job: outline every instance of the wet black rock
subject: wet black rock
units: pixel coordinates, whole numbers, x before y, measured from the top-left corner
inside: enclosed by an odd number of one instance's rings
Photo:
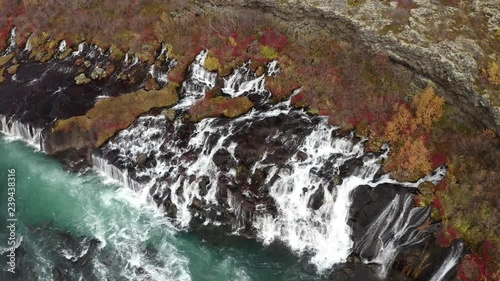
[[[323,205],[324,195],[325,192],[322,186],[320,185],[318,188],[311,196],[308,203],[308,207],[313,209],[316,210],[317,210]]]

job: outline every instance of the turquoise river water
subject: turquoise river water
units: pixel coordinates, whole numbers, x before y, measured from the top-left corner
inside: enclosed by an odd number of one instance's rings
[[[92,171],[83,175],[69,172],[56,160],[28,146],[20,141],[7,139],[0,134],[0,247],[2,258],[0,277],[2,281],[19,280],[23,281],[50,280],[172,280],[215,281],[238,280],[272,281],[277,280],[324,280],[319,276],[315,275],[306,263],[279,246],[263,247],[256,242],[234,237],[205,240],[198,236],[177,229],[146,201],[146,196],[124,188]],[[9,169],[15,169],[16,188],[15,193],[15,229],[14,234],[6,227],[13,222],[8,220],[8,194],[7,185]],[[9,248],[8,243],[10,235],[15,235],[16,249],[15,274],[5,271],[10,268],[8,262]]]

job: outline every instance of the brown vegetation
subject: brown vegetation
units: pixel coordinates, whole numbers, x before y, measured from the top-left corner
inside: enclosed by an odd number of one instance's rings
[[[191,120],[194,122],[197,122],[205,118],[210,117],[219,117],[223,116],[227,117],[232,118],[239,116],[249,111],[253,107],[253,103],[246,97],[226,98],[228,97],[214,97],[216,98],[203,99],[198,101],[190,107]]]
[[[89,133],[94,141],[94,147],[99,147],[118,132],[126,128],[132,124],[136,118],[154,108],[170,106],[177,102],[178,96],[175,87],[167,86],[166,88],[156,91],[147,91],[142,90],[116,97],[112,97],[100,100],[85,115],[72,117],[68,119],[61,120],[57,120],[53,131],[57,132],[82,129]]]

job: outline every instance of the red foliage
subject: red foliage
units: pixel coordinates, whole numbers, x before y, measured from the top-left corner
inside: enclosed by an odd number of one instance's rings
[[[433,206],[440,212],[441,216],[443,216],[445,215],[445,211],[441,201],[439,197],[437,196],[436,196],[432,203]]]
[[[455,228],[452,226],[447,225],[443,225],[443,226],[437,234],[436,236],[438,244],[443,247],[448,247],[450,246],[452,241],[453,241],[459,237],[459,231]]]
[[[278,31],[270,28],[268,28],[263,34],[260,38],[259,41],[260,44],[269,46],[273,48],[278,51],[282,50],[288,46],[289,44],[287,39],[285,35],[284,35]]]
[[[291,104],[294,106],[300,106],[300,104],[303,104],[304,100],[304,92],[301,92],[291,98]]]
[[[347,121],[351,126],[356,127],[361,121],[360,119],[353,117],[349,117],[347,120]]]
[[[493,274],[488,268],[488,264],[490,257],[486,251],[481,255],[474,253],[469,254],[463,258],[459,266],[457,276],[459,280],[464,281],[476,281],[493,280]],[[485,241],[486,243],[490,241]]]
[[[447,155],[444,153],[439,152],[435,152],[431,157],[431,160],[433,167],[438,167],[446,163],[447,159]]]

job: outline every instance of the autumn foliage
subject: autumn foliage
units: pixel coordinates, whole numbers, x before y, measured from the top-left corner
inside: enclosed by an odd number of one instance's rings
[[[433,123],[439,120],[443,113],[444,99],[436,95],[432,87],[428,87],[422,92],[414,96],[411,106],[404,104],[399,104],[394,107],[395,114],[387,124],[383,139],[392,145],[391,155],[385,167],[387,171],[391,171],[396,178],[407,180],[414,180],[430,172],[433,167],[432,165],[431,152],[428,146],[427,138],[431,131]]]

